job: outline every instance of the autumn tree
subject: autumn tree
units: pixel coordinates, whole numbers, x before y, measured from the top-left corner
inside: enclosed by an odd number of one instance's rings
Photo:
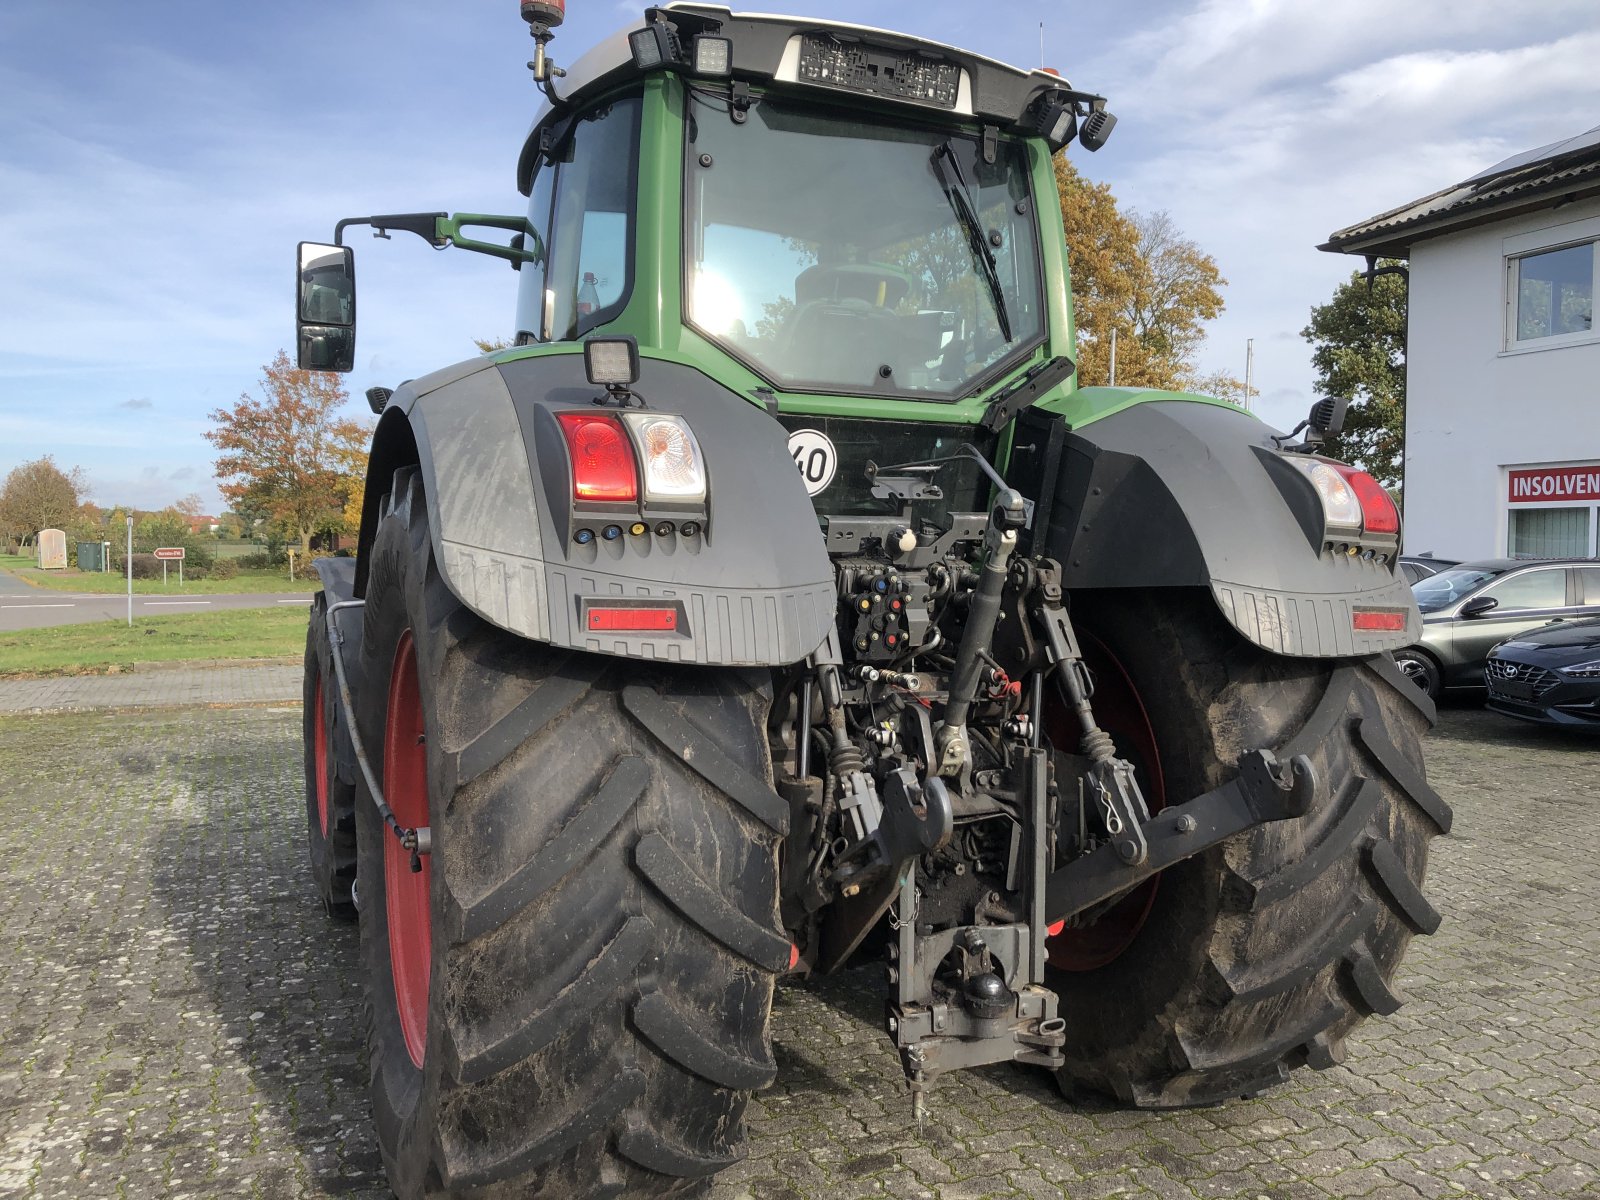
[[[1326,454],[1364,468],[1386,487],[1398,487],[1402,476],[1406,382],[1406,339],[1407,277],[1400,272],[1378,275],[1369,282],[1359,270],[1338,286],[1329,303],[1312,307],[1310,323],[1301,334],[1312,346],[1312,364],[1317,373],[1317,386],[1320,393],[1350,399],[1343,432],[1324,441]]]
[[[1204,338],[1204,325],[1223,311],[1222,289],[1226,284],[1214,260],[1183,235],[1167,212],[1123,212],[1107,184],[1087,181],[1063,154],[1055,158],[1056,181],[1062,204],[1078,334],[1078,381],[1089,386],[1109,382],[1113,328],[1117,336],[1116,380],[1119,385],[1194,390],[1232,381],[1219,376],[1200,376],[1193,360]]]
[[[54,462],[52,456],[47,455],[39,459],[24,463],[10,471],[0,489],[0,526],[25,547],[41,529],[65,526],[77,516],[81,494],[88,485],[80,469],[63,472]]]
[[[260,381],[261,398],[245,393],[233,407],[209,414],[216,427],[204,434],[220,451],[215,470],[223,494],[239,512],[260,512],[276,520],[297,537],[303,553],[309,554],[312,535],[331,520],[340,521],[351,485],[349,464],[357,454],[363,463],[369,427],[363,422],[337,416],[338,409],[349,399],[339,375],[295,369],[286,353],[280,350]]]

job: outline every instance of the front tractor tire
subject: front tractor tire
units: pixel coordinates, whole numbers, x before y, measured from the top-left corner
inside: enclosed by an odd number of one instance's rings
[[[778,931],[777,851],[788,813],[769,786],[766,679],[726,670],[668,668],[554,649],[504,633],[467,611],[448,591],[434,562],[420,475],[397,471],[370,556],[358,721],[388,801],[401,824],[429,826],[432,852],[413,863],[364,791],[358,803],[362,956],[367,986],[371,1091],[382,1157],[398,1197],[657,1197],[691,1192],[740,1155],[748,1094],[773,1079],[769,1024],[774,976],[790,962],[790,941]]]
[[[1411,936],[1433,932],[1441,919],[1421,890],[1430,838],[1448,831],[1452,812],[1426,782],[1419,739],[1434,719],[1432,702],[1385,657],[1338,661],[1278,658],[1243,641],[1204,593],[1174,589],[1135,596],[1075,596],[1074,618],[1113,655],[1147,722],[1142,740],[1155,746],[1166,801],[1175,804],[1226,783],[1240,754],[1263,746],[1283,760],[1308,754],[1320,781],[1313,810],[1304,817],[1259,826],[1163,872],[1135,934],[1108,962],[1049,974],[1068,1025],[1067,1065],[1058,1078],[1067,1094],[1093,1090],[1142,1109],[1180,1107],[1251,1096],[1284,1080],[1295,1067],[1325,1068],[1344,1060],[1346,1035],[1368,1015],[1391,1013],[1402,1003],[1393,979]]]

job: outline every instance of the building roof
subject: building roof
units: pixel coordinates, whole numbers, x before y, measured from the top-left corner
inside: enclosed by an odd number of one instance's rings
[[[1556,207],[1600,192],[1600,125],[1584,133],[1515,155],[1463,181],[1331,234],[1321,251],[1406,258],[1414,242],[1542,208]]]

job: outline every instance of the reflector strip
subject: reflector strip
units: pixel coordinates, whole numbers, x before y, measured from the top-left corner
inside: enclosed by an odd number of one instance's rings
[[[1407,610],[1355,609],[1352,616],[1352,625],[1355,630],[1381,632],[1403,632],[1406,625]]]
[[[588,631],[621,631],[676,632],[678,628],[678,616],[676,608],[600,608],[590,607],[586,613]]]

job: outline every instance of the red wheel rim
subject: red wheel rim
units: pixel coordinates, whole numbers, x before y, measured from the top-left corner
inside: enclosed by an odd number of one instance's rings
[[[1166,800],[1158,746],[1147,712],[1128,673],[1103,642],[1086,633],[1080,635],[1085,662],[1096,678],[1092,705],[1097,721],[1113,738],[1120,754],[1132,761],[1140,787],[1151,813],[1164,809]],[[1046,941],[1049,964],[1061,970],[1082,972],[1105,966],[1125,952],[1142,929],[1153,906],[1160,880],[1159,874],[1146,881],[1091,925],[1066,929]],[[1077,723],[1058,701],[1046,712],[1046,734],[1056,746],[1075,750],[1079,740]]]
[[[329,826],[329,816],[327,770],[327,732],[325,718],[323,680],[319,673],[315,685],[313,726],[313,767],[315,776],[314,785],[317,810],[322,836],[327,837]]]
[[[383,832],[386,911],[391,968],[399,1022],[409,1056],[418,1069],[423,1065],[426,1049],[431,954],[430,857],[421,857],[421,871],[412,871],[410,853],[387,828]],[[387,702],[383,781],[386,800],[397,822],[405,829],[428,827],[429,817],[423,720],[413,638],[409,629],[403,633],[396,648]]]

